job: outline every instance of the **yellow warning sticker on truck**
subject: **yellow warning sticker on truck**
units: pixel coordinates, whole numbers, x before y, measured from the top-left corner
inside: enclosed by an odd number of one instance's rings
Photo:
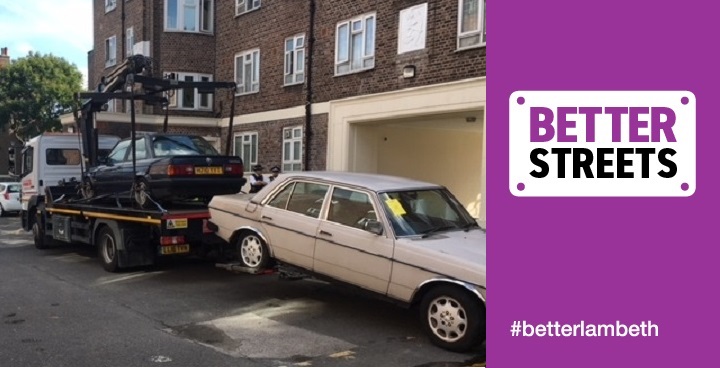
[[[168,219],[166,225],[167,229],[183,229],[188,227],[188,223],[187,219]]]

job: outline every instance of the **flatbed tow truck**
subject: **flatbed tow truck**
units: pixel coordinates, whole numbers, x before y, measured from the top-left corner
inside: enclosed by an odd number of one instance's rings
[[[140,208],[129,198],[107,195],[86,199],[81,195],[83,182],[73,179],[63,180],[55,186],[46,186],[43,194],[35,195],[28,199],[27,210],[23,215],[23,229],[32,231],[36,248],[41,249],[64,243],[78,243],[97,247],[100,263],[108,272],[116,272],[125,268],[152,265],[161,257],[177,255],[206,255],[213,252],[222,258],[223,248],[221,241],[206,225],[210,215],[206,205],[201,202],[155,203],[154,207],[147,209]],[[196,88],[203,93],[212,93],[219,88],[229,89],[233,95],[236,87],[235,82],[189,82],[148,77],[152,67],[152,59],[139,55],[130,57],[105,78],[99,92],[82,93],[78,94],[78,101],[84,101],[79,112],[77,108],[74,113],[82,139],[82,152],[87,168],[97,164],[98,136],[94,121],[95,112],[101,111],[110,99],[122,99],[164,105],[166,113],[163,131],[167,131],[168,122],[166,93],[175,89]],[[131,108],[131,139],[135,139],[135,111]],[[231,132],[235,105],[232,97],[230,125]],[[229,132],[226,156],[231,146],[231,134]],[[133,166],[135,161],[135,154],[133,150]]]

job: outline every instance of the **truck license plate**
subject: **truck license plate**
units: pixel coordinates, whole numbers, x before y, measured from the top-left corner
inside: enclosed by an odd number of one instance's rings
[[[161,246],[160,249],[160,253],[163,255],[178,254],[183,253],[187,253],[191,250],[189,244],[178,244],[180,245],[175,245]]]
[[[222,167],[195,167],[195,174],[202,175],[219,175],[223,174],[223,172]]]

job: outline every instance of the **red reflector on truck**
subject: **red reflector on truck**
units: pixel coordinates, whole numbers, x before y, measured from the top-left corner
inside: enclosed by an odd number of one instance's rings
[[[160,242],[161,246],[176,245],[185,243],[185,237],[183,236],[161,236],[160,238]]]

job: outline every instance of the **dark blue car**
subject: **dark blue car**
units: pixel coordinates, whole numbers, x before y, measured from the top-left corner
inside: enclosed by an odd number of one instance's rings
[[[146,208],[153,200],[160,203],[195,198],[208,201],[215,195],[238,193],[245,183],[243,162],[240,157],[220,155],[203,137],[193,135],[154,133],[143,133],[136,135],[135,146],[135,171],[133,172],[132,150],[130,138],[119,141],[106,158],[102,159],[101,165],[89,169],[83,181],[83,197],[88,198],[110,194],[120,195],[131,194],[137,204]]]

